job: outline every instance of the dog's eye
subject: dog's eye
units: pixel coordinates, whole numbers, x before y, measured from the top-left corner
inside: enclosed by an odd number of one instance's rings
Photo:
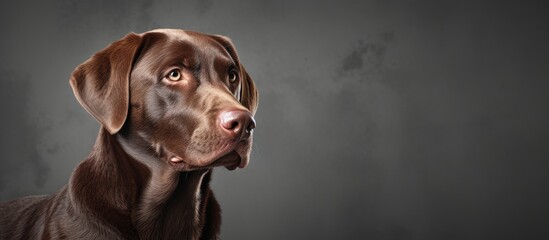
[[[231,83],[235,83],[237,81],[238,77],[238,72],[237,74],[236,70],[230,70],[229,73],[229,82]]]
[[[170,71],[168,75],[168,79],[172,81],[177,81],[181,80],[181,78],[182,74],[181,74],[180,70],[173,70],[171,71]]]

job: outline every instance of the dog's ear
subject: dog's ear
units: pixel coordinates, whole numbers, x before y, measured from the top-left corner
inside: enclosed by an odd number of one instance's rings
[[[240,66],[242,74],[243,73],[244,73],[241,85],[240,95],[241,97],[240,102],[246,107],[253,113],[254,115],[257,110],[258,102],[258,91],[253,80],[245,70],[241,63]]]
[[[70,79],[70,84],[77,99],[83,107],[107,129],[110,134],[116,134],[122,127],[128,114],[129,100],[129,79],[131,70],[139,51],[142,40],[142,36],[132,33],[130,33],[123,38],[113,43],[106,48],[96,54],[75,69]]]
[[[241,104],[250,110],[254,115],[258,105],[258,91],[253,80],[249,75],[243,66],[240,62],[235,48],[230,39],[224,36],[218,35],[211,35],[212,39],[213,39],[223,45],[224,47],[238,65],[240,72],[241,76],[240,100]]]

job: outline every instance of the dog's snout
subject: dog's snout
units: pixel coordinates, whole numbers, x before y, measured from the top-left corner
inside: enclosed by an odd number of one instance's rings
[[[249,137],[252,131],[256,126],[255,120],[250,112],[242,110],[231,110],[229,111],[225,111],[220,114],[221,126],[222,130],[232,138],[237,138],[245,139]]]

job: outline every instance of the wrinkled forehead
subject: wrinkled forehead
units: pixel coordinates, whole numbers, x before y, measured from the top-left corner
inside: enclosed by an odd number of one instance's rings
[[[235,61],[224,46],[212,38],[208,35],[196,32],[176,29],[158,29],[153,31],[147,32],[144,36],[150,39],[146,55],[151,58],[155,58],[159,61],[179,59],[179,61],[184,60],[184,65],[189,66],[196,65],[203,61],[220,61],[225,62],[228,64],[234,64]]]

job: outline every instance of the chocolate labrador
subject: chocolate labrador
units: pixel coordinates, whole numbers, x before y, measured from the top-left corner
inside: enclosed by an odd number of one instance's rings
[[[231,170],[248,165],[252,142],[252,131],[255,127],[254,114],[257,108],[258,96],[254,83],[241,64],[231,41],[226,37],[181,30],[161,29],[139,34],[130,34],[110,45],[76,68],[70,79],[70,84],[78,101],[102,126],[90,155],[75,169],[67,185],[52,196],[31,196],[0,204],[0,239],[218,239],[220,227],[220,208],[209,186],[213,167],[224,166]]]

